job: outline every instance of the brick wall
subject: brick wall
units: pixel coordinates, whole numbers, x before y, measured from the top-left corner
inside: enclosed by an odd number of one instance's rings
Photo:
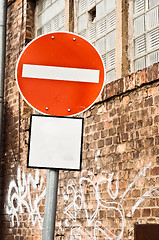
[[[66,239],[102,239],[107,238],[127,240],[134,239],[134,223],[159,223],[159,124],[159,79],[158,63],[153,66],[115,81],[106,85],[101,96],[94,106],[82,115],[84,119],[84,136],[83,153],[82,172],[68,172],[60,171],[59,181],[57,215],[55,239],[59,240]],[[44,211],[46,176],[46,172],[41,170],[31,170],[26,168],[29,118],[31,110],[19,95],[15,80],[14,71],[19,54],[24,47],[34,36],[34,2],[25,0],[22,2],[18,0],[8,2],[7,15],[6,73],[6,77],[4,85],[4,107],[2,160],[0,171],[0,204],[1,208],[0,219],[1,239],[24,239],[29,240],[42,239],[42,226]]]
[[[109,236],[112,239],[134,239],[134,223],[159,223],[159,165],[159,95],[158,64],[154,65],[137,73],[111,83],[105,86],[100,102],[96,103],[91,109],[84,114],[85,121],[82,172],[80,173],[70,173],[60,172],[58,214],[57,221],[57,231],[58,235],[65,235],[65,239],[72,239],[76,239],[75,236],[81,236],[81,239],[104,239]]]
[[[0,238],[4,240],[7,239],[26,239],[30,240],[37,239],[41,239],[42,222],[44,213],[45,193],[45,187],[46,171],[31,171],[26,168],[27,154],[27,149],[29,130],[29,119],[32,111],[30,108],[22,99],[17,88],[15,77],[15,67],[20,53],[24,47],[34,36],[34,13],[35,3],[34,1],[20,0],[10,1],[9,0],[7,8],[7,19],[6,42],[6,67],[5,71],[6,73],[4,85],[4,107],[2,144],[3,144],[0,174],[0,202],[1,206],[0,219]]]

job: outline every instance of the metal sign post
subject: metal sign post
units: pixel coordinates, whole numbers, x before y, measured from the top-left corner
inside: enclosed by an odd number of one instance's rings
[[[44,221],[43,240],[50,240],[54,239],[56,213],[58,178],[58,170],[62,169],[69,170],[81,170],[82,141],[83,133],[83,121],[78,118],[73,120],[70,117],[86,111],[96,100],[102,91],[105,80],[105,70],[103,61],[100,55],[93,45],[84,38],[73,33],[65,32],[55,32],[40,36],[36,38],[28,44],[19,57],[16,68],[16,79],[18,88],[25,101],[33,108],[39,112],[47,115],[45,121],[41,115],[33,117],[31,125],[29,150],[28,159],[28,167],[35,168],[54,169],[48,171],[46,201],[45,206]],[[62,116],[59,119],[53,118],[53,116]],[[62,119],[65,115],[68,119]]]
[[[46,193],[45,208],[44,215],[43,232],[42,239],[45,240],[54,240],[55,225],[56,217],[57,196],[58,186],[58,181],[59,171],[57,170],[48,170],[47,179]]]

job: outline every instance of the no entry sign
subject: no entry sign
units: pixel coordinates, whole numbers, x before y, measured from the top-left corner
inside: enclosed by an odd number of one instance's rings
[[[104,84],[104,67],[103,62],[97,50],[84,38],[72,33],[64,32],[56,32],[52,33],[49,33],[36,38],[31,42],[27,46],[21,54],[17,63],[16,72],[16,79],[19,90],[26,101],[30,105],[38,111],[42,113],[57,116],[66,116],[75,115],[86,110],[88,108],[93,104],[101,92]]]

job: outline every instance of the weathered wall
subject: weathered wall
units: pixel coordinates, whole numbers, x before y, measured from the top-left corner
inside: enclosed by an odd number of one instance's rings
[[[20,53],[24,47],[34,36],[34,13],[35,3],[32,1],[9,1],[7,9],[7,24],[6,47],[6,75],[4,85],[4,107],[3,130],[3,145],[0,172],[0,231],[0,238],[4,240],[7,239],[40,239],[41,235],[45,190],[45,181],[46,175],[44,171],[31,171],[26,168],[27,150],[29,127],[29,119],[31,111],[32,111],[22,99],[17,89],[15,77],[15,69],[17,60]]]
[[[159,140],[159,96],[158,63],[154,66],[114,82],[106,86],[103,93],[103,101],[97,104],[84,114],[85,120],[82,173],[60,173],[60,191],[58,209],[58,234],[64,234],[65,239],[75,239],[80,236],[78,239],[102,239],[118,239],[134,239],[134,223],[159,223]]]

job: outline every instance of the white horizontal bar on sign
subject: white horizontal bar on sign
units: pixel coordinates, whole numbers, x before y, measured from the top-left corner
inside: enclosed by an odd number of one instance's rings
[[[98,83],[99,83],[99,70],[89,69],[71,68],[61,67],[47,66],[41,65],[37,65],[23,64],[23,66],[22,77],[31,78],[47,79],[54,80],[74,81],[79,82]]]

